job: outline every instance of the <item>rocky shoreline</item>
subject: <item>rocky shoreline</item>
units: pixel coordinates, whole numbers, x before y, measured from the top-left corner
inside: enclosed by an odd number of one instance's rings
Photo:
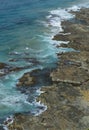
[[[47,86],[42,88],[43,93],[38,97],[37,101],[41,101],[43,103],[48,106],[47,110],[40,115],[38,116],[32,116],[21,114],[15,114],[14,117],[14,122],[8,126],[8,130],[88,130],[89,128],[89,9],[82,9],[78,12],[70,12],[75,14],[75,18],[74,19],[70,21],[66,21],[62,22],[62,27],[63,25],[64,32],[60,34],[60,33],[55,36],[54,36],[53,40],[64,41],[70,41],[68,42],[70,43],[66,44],[57,45],[57,47],[61,47],[72,48],[76,50],[73,52],[69,52],[65,53],[57,54],[59,59],[58,65],[56,69],[50,73],[50,76],[52,80],[52,85]],[[26,82],[26,84],[33,84],[34,78],[29,75],[31,83]],[[19,83],[18,86],[20,86],[21,82],[21,78]],[[65,33],[66,35],[63,34]],[[25,77],[26,79],[26,74]]]

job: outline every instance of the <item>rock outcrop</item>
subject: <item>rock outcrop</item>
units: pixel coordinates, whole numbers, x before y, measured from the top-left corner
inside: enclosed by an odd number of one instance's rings
[[[8,126],[9,130],[60,130],[88,130],[89,128],[89,27],[88,29],[89,23],[89,9],[82,9],[78,12],[71,12],[75,14],[76,14],[75,20],[71,21],[65,21],[62,23],[64,31],[64,33],[68,33],[68,35],[64,35],[60,34],[57,35],[52,39],[64,41],[69,41],[69,43],[65,45],[65,43],[60,46],[65,47],[67,47],[75,49],[75,51],[74,52],[70,52],[59,54],[58,53],[58,57],[60,60],[58,63],[58,67],[54,71],[50,73],[51,79],[52,77],[53,84],[46,87],[42,88],[43,93],[38,97],[37,101],[40,101],[39,100],[46,105],[47,105],[48,109],[43,113],[40,115],[35,117],[27,115],[19,114],[14,116],[14,123]],[[32,79],[30,79],[30,84],[32,81]],[[77,19],[77,23],[75,23],[76,21]],[[57,46],[57,47],[61,47],[59,46],[61,45]]]

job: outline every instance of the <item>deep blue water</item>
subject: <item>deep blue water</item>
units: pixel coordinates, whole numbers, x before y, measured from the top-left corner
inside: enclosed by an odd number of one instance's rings
[[[10,114],[14,114],[16,112],[21,112],[36,111],[36,109],[35,104],[31,104],[27,102],[26,103],[27,97],[27,95],[22,94],[18,91],[16,89],[16,84],[18,79],[22,76],[24,72],[31,71],[31,69],[42,68],[50,67],[54,67],[57,60],[56,52],[66,51],[70,51],[70,49],[63,48],[59,48],[59,50],[53,45],[58,43],[56,41],[52,41],[52,36],[61,30],[60,23],[60,19],[65,18],[63,19],[72,18],[72,16],[64,11],[64,8],[73,7],[71,6],[77,5],[86,1],[74,0],[44,0],[0,0],[0,62],[8,63],[9,65],[18,66],[18,67],[23,66],[29,66],[30,70],[25,70],[18,72],[12,73],[0,79],[0,120],[4,117],[6,117]],[[32,66],[32,62],[27,61],[29,60],[24,60],[27,58],[32,58],[40,62],[39,63]]]

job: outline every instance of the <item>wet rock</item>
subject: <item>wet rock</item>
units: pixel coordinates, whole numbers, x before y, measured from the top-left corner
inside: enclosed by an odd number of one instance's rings
[[[8,65],[4,63],[0,63],[0,76],[2,76],[6,74],[7,72],[8,74],[9,65]]]
[[[89,29],[87,26],[89,23],[89,17],[88,19],[89,13],[89,9],[83,9],[79,12],[73,12],[76,14],[76,18],[79,20],[84,20],[84,23],[87,23],[86,24],[82,24],[82,22],[74,23],[75,22],[64,21],[62,24],[64,31],[64,33],[71,33],[68,35],[59,35],[55,36],[55,40],[60,40],[64,41],[69,40],[70,42],[65,46],[70,47],[72,47],[77,50],[80,50],[75,52],[70,52],[59,54],[58,53],[58,57],[60,60],[56,69],[50,73],[52,80],[52,84],[42,88],[43,93],[38,97],[37,101],[41,101],[43,103],[48,107],[46,111],[40,115],[35,117],[27,115],[23,115],[21,114],[17,116],[15,116],[15,119],[13,124],[9,126],[9,130],[19,129],[18,124],[21,128],[21,130],[30,130],[28,129],[35,130],[84,130],[88,130],[89,126],[89,75]],[[48,73],[45,74],[44,71],[41,71],[37,70],[32,73],[30,73],[30,76],[37,78],[38,74],[40,76],[45,75],[46,78],[44,81],[47,81],[47,76]]]
[[[67,35],[57,34],[57,36],[56,34],[52,40],[55,40],[60,41],[58,40],[63,41],[69,41],[69,39]]]
[[[22,67],[18,67],[10,65],[11,64],[0,63],[0,76],[5,76],[7,74],[18,71],[22,71],[21,70],[29,68],[31,66]]]
[[[9,62],[18,62],[23,61],[28,62],[34,65],[36,65],[40,64],[40,61],[35,58],[24,57],[22,58],[18,58],[10,59]]]
[[[64,33],[68,32],[71,34],[67,35],[57,34],[58,35],[54,36],[53,40],[64,41],[71,41],[67,44],[64,44],[60,46],[62,47],[66,46],[68,48],[73,48],[77,50],[80,50],[85,51],[83,50],[89,51],[89,48],[87,47],[89,44],[89,36],[88,38],[89,31],[87,27],[83,25],[79,24],[75,24],[70,22],[68,24],[68,20],[67,22],[64,22],[63,25]],[[67,26],[64,25],[65,23],[66,25]]]
[[[17,84],[18,88],[19,87],[23,86],[21,87],[35,86],[37,83],[39,86],[43,86],[41,85],[43,84],[47,85],[52,83],[52,81],[50,77],[50,70],[48,69],[41,69],[43,70],[39,69],[35,69],[37,70],[33,70],[32,72],[28,72],[26,73],[20,78],[18,83]]]
[[[19,80],[19,83],[16,85],[19,87],[23,87],[24,86],[25,87],[33,85],[35,82],[35,78],[31,76],[30,75],[29,73],[25,73]]]
[[[32,130],[34,129],[39,130],[43,130],[47,129],[54,130],[73,130],[71,129],[78,130],[83,130],[81,126],[82,126],[81,124],[83,120],[81,120],[83,117],[85,110],[81,110],[81,109],[78,105],[78,108],[75,102],[79,96],[79,93],[78,88],[75,87],[69,84],[61,83],[57,84],[52,85],[54,86],[49,86],[41,89],[45,92],[44,93],[40,95],[39,99],[37,100],[41,100],[41,102],[45,103],[48,107],[47,111],[38,116],[34,117],[28,115],[18,114],[15,115],[14,122],[13,124],[9,126],[9,130],[13,130],[15,129],[19,130],[19,126],[21,129],[22,130],[29,130],[29,127]],[[80,103],[79,101],[78,104]],[[85,122],[85,117],[84,120]]]
[[[0,69],[4,69],[7,65],[4,63],[0,63]]]

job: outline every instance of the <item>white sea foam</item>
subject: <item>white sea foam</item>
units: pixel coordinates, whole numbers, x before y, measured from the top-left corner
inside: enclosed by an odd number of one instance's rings
[[[62,27],[61,22],[65,20],[71,19],[75,16],[69,12],[68,9],[64,9],[58,8],[58,9],[50,11],[48,16],[46,17],[47,21],[46,22],[46,27],[48,24],[49,28],[50,26],[52,31],[51,31],[52,33],[54,29],[55,32],[53,33],[58,33],[58,31],[61,32],[63,31]],[[72,8],[75,9],[75,8],[76,7]]]
[[[69,41],[58,41],[52,40],[52,37],[59,32],[63,32],[62,26],[61,23],[62,21],[74,18],[75,16],[69,12],[72,10],[73,11],[79,11],[81,7],[89,7],[89,4],[85,4],[87,5],[75,6],[65,9],[61,9],[59,8],[55,10],[50,11],[48,16],[47,16],[45,21],[42,21],[40,22],[48,28],[49,26],[50,33],[48,35],[44,35],[44,36],[43,40],[51,43],[54,44],[58,45],[62,43],[67,44],[68,44]],[[18,98],[15,94],[13,98],[13,96],[8,96],[6,99],[5,96],[2,100],[2,103],[4,103],[8,105],[13,105],[13,107],[14,107],[13,103],[14,104],[17,102],[21,103],[22,102],[27,103],[25,104],[30,104],[30,105],[32,104],[28,103],[26,99],[28,98],[26,97],[28,96],[24,95],[20,94],[22,95],[18,95]],[[39,106],[44,106],[44,110],[44,112],[47,108],[48,107],[43,105],[45,104],[41,104],[41,102],[34,102],[35,105]],[[36,116],[42,113],[43,111],[43,110],[38,110],[40,111],[36,112],[35,113]],[[17,51],[15,52],[13,52],[12,55],[15,54],[13,55],[17,55],[22,54],[17,52]],[[22,74],[20,74],[20,76],[15,77],[13,76],[15,75],[11,76],[17,80],[20,77],[21,77]],[[42,92],[39,90],[37,90],[37,93],[40,95]],[[64,48],[60,48],[61,51],[64,52],[66,51],[62,49]],[[30,49],[27,46],[26,49],[25,47],[26,51]],[[70,33],[66,34],[62,34],[65,35],[70,35]],[[7,130],[6,126],[5,129],[6,130]]]
[[[59,33],[62,33],[62,35],[70,35],[70,32],[66,34],[63,33],[63,29],[61,23],[62,25],[62,21],[68,20],[73,18],[76,16],[72,14],[71,15],[70,10],[74,10],[75,11],[79,10],[79,7],[75,6],[72,6],[74,7],[63,9],[59,8],[54,10],[49,11],[49,15],[47,17],[46,15],[46,20],[45,21],[41,21],[41,24],[42,22],[44,26],[45,24],[45,27],[49,28],[49,30],[48,34],[44,35],[46,34],[43,35],[43,40],[50,43],[54,45],[58,45],[65,42],[65,41],[60,41],[52,40],[54,36],[55,35]],[[66,43],[67,45],[68,41],[66,41]]]
[[[49,11],[48,13],[50,13],[46,16],[46,20],[44,21],[40,21],[43,25],[49,29],[49,30],[48,34],[45,35],[44,33],[43,37],[43,41],[48,42],[54,45],[61,44],[61,40],[60,42],[55,40],[52,40],[52,39],[54,36],[55,35],[59,33],[62,33],[62,35],[70,35],[70,32],[66,34],[63,34],[63,29],[61,23],[62,25],[62,21],[68,20],[73,18],[76,16],[74,14],[70,13],[71,10],[76,11],[77,11],[81,8],[78,6],[74,6],[67,8],[63,9],[65,8],[61,9],[63,8],[58,8],[54,10]],[[68,43],[68,41],[65,42]],[[63,44],[63,41],[62,42]]]
[[[45,92],[40,89],[42,88],[40,88],[36,90],[37,95],[39,95]]]
[[[4,130],[9,130],[7,126],[5,124],[3,127]]]
[[[2,124],[4,130],[9,130],[8,127],[8,126],[12,124],[14,120],[13,116],[9,116],[9,118],[8,116],[4,122],[4,124]]]
[[[12,107],[16,105],[17,104],[21,104],[23,101],[24,103],[27,98],[27,96],[23,94],[16,95],[15,93],[15,95],[11,95],[7,96],[1,100],[1,104],[4,105],[8,106],[12,106]]]
[[[76,16],[70,12],[73,11],[78,11],[83,7],[89,7],[89,3],[85,3],[87,4],[80,4],[77,6],[78,5],[74,5],[71,7],[65,8],[61,9],[63,8],[58,8],[54,10],[49,11],[49,13],[47,17],[46,15],[46,19],[45,21],[41,21],[41,22],[45,27],[49,28],[50,32],[49,30],[48,35],[44,35],[43,37],[44,41],[46,41],[54,45],[58,45],[62,43],[66,44],[68,43],[70,41],[66,41],[67,42],[65,43],[65,41],[61,41],[52,40],[52,39],[54,36],[55,35],[59,33],[62,33],[62,35],[70,35],[70,32],[65,34],[64,32],[63,34],[63,29],[61,24],[62,22],[63,21],[72,19]]]
[[[47,106],[42,103],[40,102],[42,101],[38,101],[38,103],[35,99],[34,104],[39,107],[43,107],[45,109],[38,109],[38,110],[33,112],[34,115],[37,116],[41,114],[43,112],[47,110]]]
[[[79,6],[74,5],[74,6],[68,8],[67,10],[70,11],[78,11],[82,8]]]
[[[32,71],[30,70],[25,70],[21,72],[17,74],[18,73],[11,74],[7,76],[2,80],[0,80],[0,108],[3,108],[3,110],[1,110],[0,112],[2,111],[2,115],[4,116],[4,115],[8,114],[9,111],[13,111],[18,112],[21,110],[22,111],[24,111],[25,108],[22,106],[26,105],[27,106],[27,110],[30,109],[30,106],[33,105],[27,102],[28,96],[24,94],[23,94],[19,91],[16,90],[15,85],[17,81],[17,79],[19,79],[23,74],[24,73],[28,71]],[[8,113],[7,111],[8,108]]]
[[[58,43],[53,45],[57,46],[56,45],[60,46],[62,44],[68,44],[70,42],[68,41],[58,41],[60,42],[56,42]]]
[[[74,15],[73,15],[66,10],[68,9],[64,9],[58,8],[58,9],[50,11],[51,15],[55,17],[56,16],[60,18],[60,20],[65,20],[73,18]]]

